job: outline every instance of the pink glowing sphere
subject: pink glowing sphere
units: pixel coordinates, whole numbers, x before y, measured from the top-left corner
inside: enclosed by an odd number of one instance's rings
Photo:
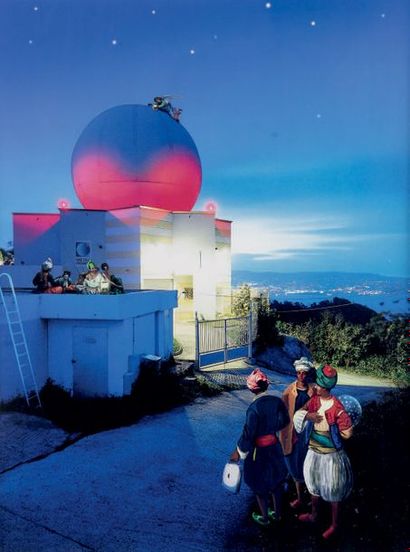
[[[182,125],[174,120],[166,113],[152,110],[150,106],[134,105],[122,105],[110,109],[100,114],[84,129],[75,146],[72,157],[72,177],[76,193],[82,205],[87,209],[96,209],[107,210],[137,206],[147,206],[173,211],[188,211],[192,209],[200,192],[202,176],[201,164],[197,149],[191,137]]]

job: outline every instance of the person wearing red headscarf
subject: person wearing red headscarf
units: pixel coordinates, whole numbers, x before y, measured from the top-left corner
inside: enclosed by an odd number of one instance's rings
[[[309,445],[303,468],[303,472],[307,488],[311,496],[312,508],[310,513],[300,514],[299,520],[305,522],[313,522],[317,520],[319,503],[320,499],[331,503],[332,515],[332,522],[322,535],[324,539],[330,538],[338,528],[339,520],[340,504],[351,492],[353,480],[351,467],[349,459],[343,449],[342,440],[350,438],[352,434],[352,422],[343,405],[330,391],[337,384],[337,372],[331,365],[324,365],[317,368],[316,381],[316,394],[300,409],[296,412],[293,419],[295,428],[298,434],[305,430]]]
[[[290,422],[287,410],[281,399],[267,393],[269,382],[267,377],[260,369],[255,369],[247,379],[247,386],[255,396],[247,411],[245,424],[236,448],[231,455],[230,460],[236,462],[241,458],[244,459],[244,481],[255,493],[260,512],[252,512],[252,519],[261,526],[267,527],[275,520],[280,519],[281,513],[281,500],[283,484],[287,475],[287,471],[281,446],[278,437],[278,432]],[[270,498],[272,498],[274,510],[269,508]]]

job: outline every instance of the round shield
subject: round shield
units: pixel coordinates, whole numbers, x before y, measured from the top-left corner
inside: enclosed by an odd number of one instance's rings
[[[359,401],[355,397],[348,395],[344,395],[337,397],[343,405],[346,411],[350,417],[352,421],[353,426],[356,426],[359,422],[362,415],[362,408]]]

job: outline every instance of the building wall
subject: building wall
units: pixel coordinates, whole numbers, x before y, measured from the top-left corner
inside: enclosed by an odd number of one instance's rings
[[[141,239],[141,273],[142,287],[146,289],[155,286],[154,289],[169,289],[169,282],[173,280],[174,265],[172,247],[173,219],[173,215],[167,211],[152,209],[141,207],[141,219],[140,223]]]
[[[59,244],[60,236],[60,214],[13,213],[13,240],[16,265],[33,265],[39,267],[46,258],[51,257],[56,265],[60,263],[60,248]]]
[[[105,260],[110,266],[111,272],[122,279],[125,289],[132,289],[136,290],[141,288],[141,233],[140,229],[141,221],[141,208],[120,209],[106,212],[105,219]]]
[[[193,281],[193,310],[205,318],[214,318],[216,311],[216,281],[214,269],[215,257],[215,232],[213,215],[204,213],[174,213],[173,232],[173,245],[174,277],[192,275]]]
[[[19,293],[18,298],[29,351],[39,387],[43,386],[48,376],[65,388],[90,395],[99,394],[120,395],[130,390],[130,385],[135,378],[141,357],[148,354],[168,358],[172,352],[173,340],[172,313],[177,303],[175,291],[149,291],[110,296],[54,295]],[[9,400],[23,391],[5,317],[0,316],[0,400]]]
[[[38,317],[40,296],[35,294],[27,293],[18,294],[18,302],[29,353],[34,372],[38,386],[41,387],[45,383],[48,374],[47,367],[47,323]],[[9,400],[18,395],[23,395],[23,388],[5,314],[3,305],[0,304],[0,401],[4,401]],[[9,293],[5,293],[7,302]]]
[[[71,270],[73,280],[76,280],[80,273],[85,271],[88,260],[92,259],[98,266],[105,261],[106,254],[105,235],[105,211],[89,211],[79,209],[61,211],[60,234],[61,262],[64,268]]]
[[[31,287],[31,280],[44,258],[50,255],[59,267],[52,270],[55,276],[61,273],[62,267],[71,270],[74,282],[85,269],[87,261],[91,258],[99,267],[104,261],[109,263],[112,273],[122,278],[125,289],[174,289],[178,291],[182,306],[177,315],[186,320],[193,320],[195,311],[206,319],[230,313],[231,271],[231,222],[214,219],[214,214],[201,212],[171,212],[143,207],[106,211],[91,211],[83,209],[62,210],[60,215],[46,215],[43,221],[40,215],[15,215],[16,239],[17,262],[30,263],[30,271],[23,273],[16,270],[17,286]],[[39,216],[44,228],[54,220],[55,224],[30,243],[26,235]],[[58,251],[52,248],[58,243]]]
[[[215,221],[215,263],[216,289],[216,309],[218,315],[227,315],[231,313],[231,271],[231,222],[217,219]]]

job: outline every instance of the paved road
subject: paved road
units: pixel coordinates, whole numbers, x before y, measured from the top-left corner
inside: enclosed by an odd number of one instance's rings
[[[177,551],[208,552],[226,550],[261,550],[260,533],[249,521],[249,510],[253,501],[250,492],[244,486],[239,495],[231,495],[221,487],[221,472],[241,430],[246,408],[253,396],[246,390],[236,390],[160,415],[147,417],[135,425],[101,433],[82,439],[61,451],[52,453],[53,443],[46,439],[45,450],[39,439],[39,452],[51,453],[37,461],[19,465],[0,474],[0,551],[5,552],[49,551],[64,552],[91,550],[106,552],[173,552]],[[381,387],[375,387],[367,380],[365,387],[340,386],[339,393],[347,392],[367,401],[385,390]],[[292,378],[272,373],[273,391],[279,393]],[[67,434],[61,434],[61,443],[66,439]],[[13,440],[13,432],[9,431],[8,439]]]

